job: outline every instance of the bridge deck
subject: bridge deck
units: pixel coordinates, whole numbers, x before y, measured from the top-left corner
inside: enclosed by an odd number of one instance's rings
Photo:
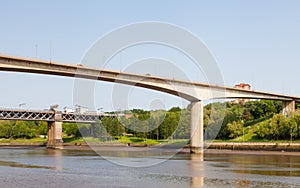
[[[53,111],[38,111],[28,110],[4,109],[0,109],[0,120],[15,120],[36,121],[55,121],[55,112]],[[105,114],[79,113],[61,113],[62,116],[61,121],[64,122],[70,122],[87,123],[91,123],[95,122],[100,121],[105,117],[116,117],[116,115],[114,114]]]
[[[52,62],[5,56],[0,56],[0,71],[8,71],[28,73],[62,76],[104,81],[107,82],[119,83],[151,89],[175,95],[190,101],[195,101],[222,98],[239,98],[260,99],[264,99],[300,102],[300,96],[291,96],[273,93],[250,90],[245,90],[229,87],[208,84],[206,83],[195,82],[156,77],[157,76],[140,75],[128,73],[105,70],[101,69],[84,67],[75,65],[70,65]]]

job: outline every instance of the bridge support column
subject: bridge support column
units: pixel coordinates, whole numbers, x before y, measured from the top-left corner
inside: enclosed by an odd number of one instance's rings
[[[62,131],[62,113],[60,112],[55,112],[55,114],[54,121],[50,122],[48,122],[48,133],[47,148],[52,149],[63,149]]]
[[[285,117],[289,117],[292,116],[292,115],[295,110],[295,101],[283,101],[283,114]]]
[[[90,135],[91,137],[95,137],[95,127],[96,127],[95,123],[91,123],[90,126]]]
[[[194,101],[196,102],[191,102],[191,108],[190,127],[190,152],[193,153],[203,153],[204,140],[203,139],[203,124],[204,126],[203,117],[203,101]]]

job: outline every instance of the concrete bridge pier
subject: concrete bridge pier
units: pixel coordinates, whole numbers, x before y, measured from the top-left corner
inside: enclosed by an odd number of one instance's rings
[[[194,101],[192,102],[191,103],[191,108],[190,127],[190,152],[193,153],[203,153],[204,142],[203,135],[203,127],[204,123],[203,118],[204,118],[203,113],[203,101]]]
[[[63,149],[62,131],[62,112],[58,111],[55,112],[54,121],[48,122],[48,136],[47,145],[46,147],[50,149]]]
[[[283,114],[285,117],[289,117],[292,116],[292,115],[295,110],[295,101],[283,101]]]
[[[90,135],[91,137],[95,137],[96,136],[95,133],[96,124],[94,123],[89,124],[91,125],[90,128]]]

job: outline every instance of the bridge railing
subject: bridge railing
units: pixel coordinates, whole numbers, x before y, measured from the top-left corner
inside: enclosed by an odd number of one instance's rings
[[[0,119],[5,120],[28,120],[45,121],[49,121],[54,120],[54,112],[46,111],[45,112],[41,111],[30,111],[20,110],[20,111],[5,109],[0,109]]]
[[[50,111],[37,111],[29,110],[31,111],[26,110],[6,109],[0,109],[0,120],[15,120],[36,121],[55,121],[55,114],[58,112]],[[61,121],[66,122],[90,123],[100,121],[105,117],[111,117],[113,118],[117,116],[114,114],[98,114],[72,113],[63,113],[59,112],[57,113],[61,113]]]

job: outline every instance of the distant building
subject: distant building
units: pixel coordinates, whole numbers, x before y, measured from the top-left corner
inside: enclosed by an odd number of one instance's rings
[[[125,113],[127,114],[121,113],[119,114],[118,115],[118,116],[122,116],[126,118],[124,119],[130,119],[128,118],[134,117],[138,119],[139,115],[137,114],[133,114],[129,113],[131,114]]]
[[[251,90],[251,86],[249,84],[243,83],[242,83],[235,85],[234,88],[247,90]],[[236,99],[235,98],[234,103],[240,103],[244,105],[245,103],[250,101],[250,99],[242,98],[240,99]]]

